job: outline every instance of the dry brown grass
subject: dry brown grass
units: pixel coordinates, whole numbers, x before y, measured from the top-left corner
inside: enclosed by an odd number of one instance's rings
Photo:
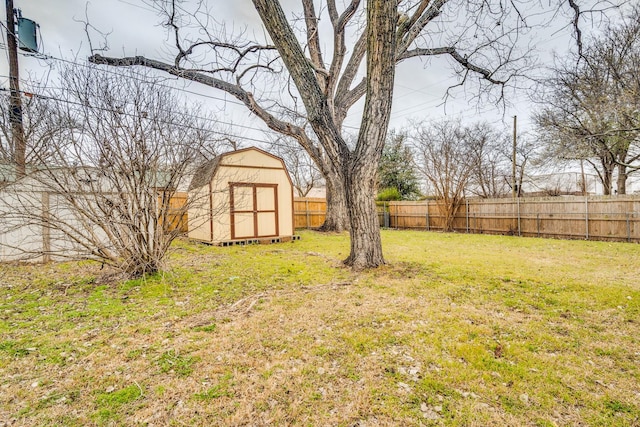
[[[353,273],[337,266],[347,250],[346,236],[304,233],[301,243],[240,248],[213,248],[180,243],[172,259],[172,272],[143,280],[105,285],[94,282],[101,272],[96,265],[0,266],[0,421],[0,425],[307,425],[378,426],[394,425],[511,426],[631,426],[640,425],[640,284],[640,247],[633,245],[386,231],[383,236],[389,265],[372,272]]]

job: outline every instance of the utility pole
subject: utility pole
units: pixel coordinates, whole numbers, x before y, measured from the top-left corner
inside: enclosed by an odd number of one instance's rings
[[[19,84],[19,72],[17,50],[17,44],[15,18],[13,0],[6,0],[6,12],[7,20],[6,24],[10,71],[10,91],[9,112],[12,134],[13,155],[16,168],[16,179],[25,175],[26,153],[26,144],[22,119],[22,107],[21,94]]]
[[[515,198],[519,195],[519,191],[517,188],[516,173],[516,160],[517,138],[517,116],[513,116],[513,140],[512,163],[512,197]]]

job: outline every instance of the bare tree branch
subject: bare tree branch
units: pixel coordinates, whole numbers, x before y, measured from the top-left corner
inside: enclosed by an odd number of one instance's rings
[[[578,55],[581,57],[583,53],[582,31],[579,24],[580,19],[581,15],[581,11],[579,6],[575,0],[567,0],[568,4],[572,8],[574,12],[574,16],[572,22],[573,29],[575,34],[578,51]]]
[[[421,56],[426,56],[449,55],[458,63],[468,70],[478,73],[485,79],[491,83],[499,85],[503,85],[507,83],[507,81],[494,78],[495,72],[472,64],[467,58],[461,55],[452,47],[442,47],[444,48],[422,49],[417,48],[406,52],[398,58],[401,60]]]

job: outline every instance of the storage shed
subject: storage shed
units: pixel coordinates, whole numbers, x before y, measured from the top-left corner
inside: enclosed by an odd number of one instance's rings
[[[189,238],[204,242],[225,245],[237,243],[272,242],[291,240],[294,236],[293,205],[293,188],[291,180],[282,159],[255,147],[251,147],[222,154],[200,166],[194,175],[189,188]]]

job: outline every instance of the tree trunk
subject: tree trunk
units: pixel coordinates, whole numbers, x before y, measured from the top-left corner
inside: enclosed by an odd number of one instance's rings
[[[367,5],[367,68],[366,95],[362,121],[357,144],[352,154],[346,149],[340,153],[343,169],[350,225],[351,253],[344,263],[356,269],[371,268],[377,267],[385,263],[383,256],[379,224],[374,199],[377,170],[382,153],[390,116],[395,72],[395,59],[397,12],[397,2],[386,0],[368,0]]]
[[[320,231],[329,232],[342,232],[350,229],[349,220],[347,210],[347,202],[343,184],[338,177],[329,177],[325,176],[326,188],[326,207],[327,207],[325,220],[323,224],[320,228]]]
[[[627,170],[626,166],[619,164],[618,163],[617,170],[618,168],[617,185],[617,194],[620,195],[625,195],[626,193]]]
[[[350,238],[351,248],[349,257],[343,262],[357,270],[379,266],[385,263],[382,250],[379,221],[374,198],[376,172],[373,168],[361,167],[351,176],[346,179],[346,192],[350,224]]]
[[[454,226],[455,216],[457,212],[461,202],[459,198],[455,197],[447,200],[443,200],[444,208],[444,217],[443,232],[455,232]]]
[[[603,169],[601,174],[599,174],[600,179],[603,186],[603,195],[611,195],[612,191],[613,177],[614,164],[610,162],[603,158],[601,162],[602,163]]]

